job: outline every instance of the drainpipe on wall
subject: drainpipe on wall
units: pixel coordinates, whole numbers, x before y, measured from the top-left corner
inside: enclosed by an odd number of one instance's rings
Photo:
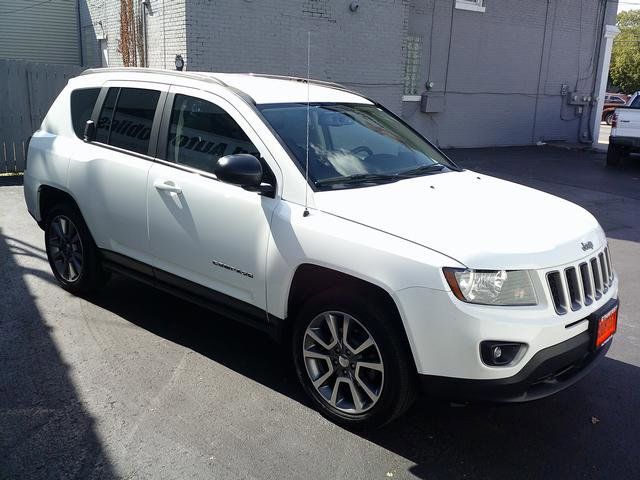
[[[84,66],[83,42],[82,35],[83,29],[81,17],[80,7],[79,0],[76,0],[76,12],[77,16],[78,34],[79,57],[80,66]]]
[[[150,5],[149,0],[141,0],[140,5],[141,10],[140,10],[142,25],[143,48],[144,58],[144,63],[143,67],[149,67],[148,50],[147,25],[147,19],[146,17],[147,9]]]
[[[604,33],[605,46],[603,54],[602,68],[600,72],[600,80],[597,91],[597,95],[598,99],[594,117],[592,120],[593,124],[592,133],[593,131],[592,145],[597,146],[598,144],[600,130],[601,116],[604,103],[604,98],[606,93],[606,89],[610,64],[613,41],[620,32],[619,28],[614,25],[606,25]]]

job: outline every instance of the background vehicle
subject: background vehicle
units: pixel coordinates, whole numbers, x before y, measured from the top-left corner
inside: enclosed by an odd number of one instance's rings
[[[619,165],[622,159],[631,153],[640,151],[640,92],[636,92],[629,100],[627,105],[622,107],[616,107],[612,115],[611,130],[607,155],[607,165],[611,166],[615,166]]]
[[[610,125],[612,120],[614,111],[618,107],[625,106],[629,100],[629,96],[624,94],[620,94],[606,93],[604,103],[601,119],[603,121]]]
[[[528,401],[555,393],[583,378],[606,353],[617,322],[617,285],[604,232],[592,215],[576,205],[533,189],[460,169],[418,133],[380,105],[338,85],[295,78],[262,75],[186,73],[125,68],[90,71],[70,81],[31,140],[23,185],[28,210],[44,230],[46,251],[54,275],[62,287],[77,294],[101,287],[111,272],[127,275],[274,335],[288,352],[302,387],[322,414],[343,425],[363,427],[387,423],[409,408],[420,385],[431,394],[462,400]]]

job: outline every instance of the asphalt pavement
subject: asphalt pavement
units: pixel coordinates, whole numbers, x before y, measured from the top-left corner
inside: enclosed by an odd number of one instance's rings
[[[356,434],[333,425],[310,408],[297,385],[286,352],[263,335],[133,281],[116,276],[101,293],[84,298],[69,295],[55,285],[43,249],[43,235],[26,211],[19,181],[0,178],[0,448],[0,478],[181,478],[367,479],[410,478],[437,479],[640,478],[640,158],[627,160],[620,169],[606,169],[603,154],[546,147],[458,150],[448,152],[461,166],[538,188],[579,203],[594,213],[608,233],[614,265],[620,278],[621,307],[619,329],[607,357],[585,380],[550,398],[522,405],[451,405],[421,397],[405,417],[378,431]],[[480,209],[499,216],[501,204],[483,205],[480,197],[469,204],[471,216]]]

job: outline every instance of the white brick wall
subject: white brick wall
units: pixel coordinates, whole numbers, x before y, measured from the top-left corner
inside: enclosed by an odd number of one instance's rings
[[[181,54],[186,58],[186,37],[185,4],[184,0],[151,0],[147,13],[148,65],[155,68],[174,68],[175,54]],[[107,35],[109,66],[122,66],[122,55],[117,51],[118,41],[120,37],[120,0],[84,0],[79,3],[83,36],[83,47],[86,66],[100,66],[99,48],[97,39],[103,35]],[[135,1],[134,8],[138,8],[139,2]]]

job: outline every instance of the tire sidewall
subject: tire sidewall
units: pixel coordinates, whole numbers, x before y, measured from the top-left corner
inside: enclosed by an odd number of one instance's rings
[[[402,390],[409,387],[411,367],[408,363],[406,350],[391,318],[392,312],[377,302],[364,302],[364,293],[355,292],[348,294],[338,290],[334,290],[317,295],[306,302],[296,317],[292,339],[293,358],[297,376],[305,391],[311,398],[321,414],[338,424],[354,428],[367,428],[383,425],[393,418],[395,407]],[[384,381],[381,395],[376,404],[369,410],[361,414],[354,415],[341,411],[327,403],[314,387],[308,375],[302,353],[304,334],[310,322],[320,314],[330,310],[340,311],[349,314],[365,326],[376,342],[384,365]]]
[[[52,272],[59,284],[66,290],[76,293],[83,292],[89,289],[95,280],[97,274],[98,264],[96,256],[96,248],[94,245],[93,240],[80,213],[71,205],[64,203],[54,206],[48,213],[45,220],[45,249]],[[49,248],[49,244],[51,223],[57,216],[63,216],[68,218],[75,226],[78,232],[82,246],[83,264],[80,274],[77,279],[71,282],[63,278],[58,272],[51,255]]]

